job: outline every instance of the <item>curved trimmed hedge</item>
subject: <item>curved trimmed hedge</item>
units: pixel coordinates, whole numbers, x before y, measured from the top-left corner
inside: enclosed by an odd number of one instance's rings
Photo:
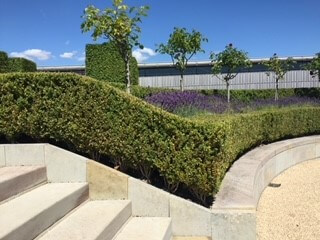
[[[156,169],[171,184],[181,183],[198,196],[213,196],[217,189],[225,173],[235,159],[245,151],[256,145],[285,138],[320,133],[320,108],[308,108],[286,109],[237,115],[226,117],[192,121],[165,112],[102,82],[74,74],[50,73],[16,73],[14,74],[0,74],[0,134],[14,141],[21,135],[27,135],[40,141],[53,140],[74,146],[77,150],[89,153],[97,151],[135,168]]]

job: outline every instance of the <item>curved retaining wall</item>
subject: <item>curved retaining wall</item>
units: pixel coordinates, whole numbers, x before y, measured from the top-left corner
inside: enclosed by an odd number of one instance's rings
[[[226,175],[223,181],[219,192],[212,207],[213,218],[212,225],[212,234],[213,239],[226,240],[232,239],[243,240],[252,240],[256,239],[256,210],[261,194],[271,181],[278,175],[285,170],[295,165],[305,161],[320,158],[320,136],[310,136],[283,141],[261,146],[249,152],[236,161]]]

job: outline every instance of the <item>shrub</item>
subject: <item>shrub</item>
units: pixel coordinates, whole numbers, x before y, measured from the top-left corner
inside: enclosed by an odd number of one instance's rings
[[[132,95],[141,99],[145,99],[145,98],[150,96],[154,94],[160,93],[171,92],[176,92],[179,90],[160,88],[142,87],[138,85],[134,85],[133,87],[132,85],[131,93]],[[119,83],[111,82],[107,84],[124,91],[126,90],[126,85],[122,83]]]
[[[276,102],[272,98],[264,99],[263,98],[248,102],[234,101],[232,103],[228,103],[226,96],[216,95],[205,95],[196,91],[189,91],[181,92],[162,92],[154,94],[145,98],[146,101],[152,104],[162,108],[166,111],[185,116],[191,116],[200,113],[212,113],[219,114],[229,112],[237,113],[251,111],[268,107],[286,107],[296,105],[316,105],[320,106],[320,100],[315,98],[301,97],[284,97]]]
[[[8,72],[8,57],[6,52],[4,52],[0,51],[0,73],[3,73]]]
[[[294,90],[296,95],[298,96],[307,97],[316,98],[320,99],[320,88],[298,88]]]
[[[96,79],[105,81],[110,82],[122,83],[126,83],[126,79],[125,64],[120,55],[114,44],[110,43],[106,43],[102,44],[86,44],[86,75],[92,77]],[[136,59],[132,56],[130,64],[130,69],[131,73],[130,75],[132,84],[138,84],[139,78],[139,73]]]
[[[235,101],[235,102],[239,101],[241,102],[248,103],[255,100],[262,99],[269,99],[274,97],[274,89],[264,89],[262,90],[235,90],[231,91],[231,99]],[[172,92],[179,92],[179,90],[172,89],[160,88],[144,87],[136,85],[132,89],[132,94],[137,97],[143,99],[154,94]],[[227,96],[227,90],[193,90],[195,91],[208,96],[213,95],[219,95],[225,97]],[[296,91],[299,89],[280,89],[279,94],[280,98],[296,96]],[[125,85],[120,83],[109,83],[113,86],[122,90],[125,90]],[[297,95],[300,96],[308,96],[306,95]]]
[[[274,97],[274,90],[272,89],[265,89],[261,90],[232,90],[231,93],[231,97],[232,101],[239,101],[247,103],[255,100],[262,99],[269,99],[273,97]],[[294,89],[281,89],[280,88],[279,93],[280,98],[283,97],[288,97],[295,96],[295,92]],[[215,94],[225,96],[227,96],[227,91],[225,90],[202,90],[201,92],[204,94],[208,95]]]
[[[320,108],[312,107],[285,109],[227,116],[216,118],[209,117],[193,121],[178,117],[146,103],[138,98],[129,95],[100,81],[74,74],[50,73],[15,73],[0,75],[0,135],[14,141],[22,135],[31,137],[39,141],[62,142],[78,151],[89,153],[97,152],[108,156],[120,163],[136,169],[142,169],[146,177],[151,170],[156,170],[166,181],[171,189],[180,184],[184,186],[202,200],[206,197],[214,195],[226,171],[240,154],[257,145],[285,138],[320,133]]]
[[[37,71],[37,67],[35,63],[34,62],[24,58],[9,58],[8,61],[8,72],[35,72]]]
[[[33,72],[37,71],[37,67],[35,63],[31,61],[24,58],[8,58],[8,56],[6,52],[4,52],[0,51],[0,73],[17,72]]]

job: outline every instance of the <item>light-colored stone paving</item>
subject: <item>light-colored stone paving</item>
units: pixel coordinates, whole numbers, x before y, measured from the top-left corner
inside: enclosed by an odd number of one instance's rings
[[[211,240],[211,238],[207,237],[173,237],[173,240]]]
[[[310,240],[320,240],[320,159],[305,162],[288,169],[273,180],[272,183],[278,183],[282,184],[279,188],[267,187],[263,193],[260,199],[257,211],[257,240],[299,240],[303,239]]]

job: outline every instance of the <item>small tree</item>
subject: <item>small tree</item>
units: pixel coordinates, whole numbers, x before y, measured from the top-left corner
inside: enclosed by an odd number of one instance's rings
[[[266,73],[268,77],[269,76],[273,74],[273,78],[275,79],[275,101],[278,101],[279,97],[279,80],[283,80],[285,76],[286,73],[293,68],[293,66],[294,62],[292,58],[283,59],[279,59],[279,58],[276,53],[269,59],[269,60],[262,63],[264,65],[268,68],[269,72]]]
[[[310,69],[310,75],[311,73],[312,77],[314,77],[318,76],[318,80],[320,81],[320,52],[316,54],[316,56],[308,66],[307,67],[309,71]]]
[[[248,58],[247,53],[234,47],[231,43],[225,47],[225,50],[217,54],[211,53],[210,57],[212,62],[212,73],[216,76],[221,80],[225,81],[227,90],[227,94],[228,104],[230,101],[230,81],[236,77],[239,72],[241,68],[248,68],[252,66],[251,62]]]
[[[201,47],[201,43],[209,41],[199,32],[194,30],[190,33],[184,28],[174,28],[173,34],[170,34],[167,44],[160,44],[156,51],[162,54],[167,54],[171,56],[172,62],[175,67],[179,70],[180,74],[180,90],[184,92],[184,74],[188,64],[188,62],[195,54],[200,53],[204,53],[204,51]]]
[[[138,24],[141,23],[141,17],[147,16],[148,6],[142,6],[138,8],[134,7],[130,7],[127,5],[123,4],[123,0],[113,0],[112,8],[107,8],[103,11],[91,5],[86,8],[84,12],[84,21],[81,25],[82,32],[94,31],[91,36],[96,40],[101,37],[113,42],[117,47],[126,66],[126,70],[127,92],[130,93],[131,84],[130,79],[130,59],[132,56],[132,47],[137,46],[143,48],[139,41],[139,35],[141,30]]]

